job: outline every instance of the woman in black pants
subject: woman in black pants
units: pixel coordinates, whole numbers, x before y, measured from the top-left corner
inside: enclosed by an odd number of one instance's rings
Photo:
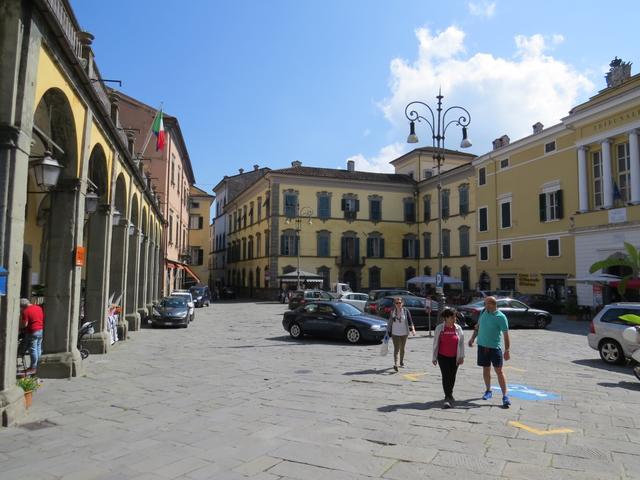
[[[436,327],[434,335],[433,356],[433,364],[440,366],[443,388],[445,396],[444,403],[444,408],[451,408],[454,402],[453,393],[458,366],[464,363],[464,336],[462,328],[456,322],[455,311],[449,308],[445,308],[442,313],[442,317],[443,321]]]

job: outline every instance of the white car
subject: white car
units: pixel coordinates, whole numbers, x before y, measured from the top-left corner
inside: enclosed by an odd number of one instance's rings
[[[342,296],[339,301],[343,303],[347,303],[359,309],[360,311],[364,311],[365,305],[369,298],[368,294],[362,293],[356,293],[350,292],[352,293],[347,293]]]
[[[191,322],[195,319],[195,303],[193,299],[192,295],[189,291],[185,290],[174,290],[169,296],[183,296],[187,298],[187,304],[189,308],[189,316]]]

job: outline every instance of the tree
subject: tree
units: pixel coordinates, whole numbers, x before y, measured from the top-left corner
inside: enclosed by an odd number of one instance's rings
[[[621,278],[618,288],[619,293],[623,295],[626,290],[626,286],[629,280],[637,278],[640,272],[640,250],[628,242],[624,242],[626,253],[624,256],[616,258],[610,258],[596,262],[590,267],[590,273],[593,273],[599,270],[604,270],[613,267],[626,267],[632,271],[628,274]]]

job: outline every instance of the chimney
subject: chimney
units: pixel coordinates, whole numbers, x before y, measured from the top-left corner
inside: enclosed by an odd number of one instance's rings
[[[291,166],[294,168],[298,168],[302,166],[302,162],[298,160],[295,160],[291,162]]]
[[[502,145],[502,143],[500,139],[498,138],[499,139],[494,139],[492,142],[493,146],[493,150],[495,150],[499,149]]]
[[[95,38],[91,33],[84,31],[78,33],[78,39],[81,45],[81,64],[91,79],[93,76],[93,63],[94,55],[91,47],[92,43]]]
[[[257,171],[259,169],[259,165],[258,164],[254,164],[253,167],[254,171]]]
[[[532,126],[533,130],[533,134],[537,134],[541,133],[544,128],[544,125],[540,122],[538,122]]]
[[[355,161],[353,160],[348,160],[347,163],[347,171],[352,172],[356,171],[355,170]]]
[[[243,174],[244,173],[244,169],[243,168],[239,168],[239,174]]]
[[[116,127],[119,125],[119,97],[116,92],[112,92],[109,96],[110,101],[111,105],[110,116],[113,123]]]
[[[126,132],[128,147],[129,152],[133,157],[135,153],[135,135],[133,131],[128,131]]]
[[[500,138],[502,145],[500,146],[506,146],[510,144],[510,140],[509,136],[505,134],[506,135],[501,136]]]

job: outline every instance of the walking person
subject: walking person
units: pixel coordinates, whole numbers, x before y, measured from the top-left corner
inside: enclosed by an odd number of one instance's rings
[[[30,367],[27,373],[32,374],[36,372],[40,358],[42,354],[42,345],[44,322],[44,313],[42,307],[31,304],[27,298],[20,299],[21,319],[21,325],[26,335],[25,339],[28,343],[30,351],[30,358],[31,360]]]
[[[398,373],[398,367],[404,367],[405,346],[409,333],[415,336],[415,327],[412,320],[411,314],[408,309],[404,308],[404,303],[401,297],[394,298],[394,305],[389,315],[387,327],[387,332],[392,338],[394,349],[394,370]]]
[[[439,365],[442,377],[442,384],[445,397],[444,400],[444,408],[452,408],[454,400],[453,389],[455,384],[458,367],[464,363],[464,336],[462,328],[456,322],[456,318],[455,311],[450,308],[445,308],[441,315],[443,321],[439,323],[435,329],[433,348],[433,356],[432,361],[434,366]]]
[[[474,341],[477,336],[478,342],[477,364],[483,368],[483,377],[485,385],[485,394],[481,397],[485,400],[492,398],[491,383],[491,366],[493,366],[502,392],[502,403],[504,408],[508,408],[511,404],[508,394],[506,379],[503,370],[503,361],[510,360],[510,342],[508,322],[507,317],[497,309],[497,302],[495,297],[489,295],[485,300],[485,308],[481,313],[473,334],[469,342],[469,347],[473,346]]]

